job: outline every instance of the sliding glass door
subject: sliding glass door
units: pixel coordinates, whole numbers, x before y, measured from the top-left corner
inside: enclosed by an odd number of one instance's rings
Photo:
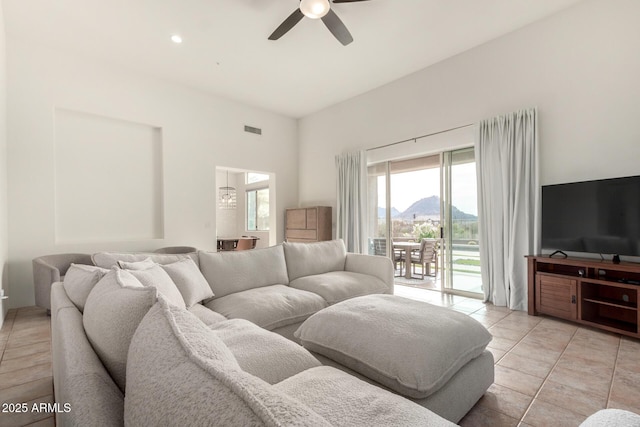
[[[369,166],[369,254],[391,256],[396,267],[396,284],[467,294],[481,292],[477,226],[477,202],[474,153],[472,148],[417,158],[379,163]],[[436,249],[427,253],[429,246]],[[425,238],[428,243],[422,244]]]

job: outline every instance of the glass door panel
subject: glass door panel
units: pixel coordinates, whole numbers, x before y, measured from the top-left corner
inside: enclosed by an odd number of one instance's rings
[[[388,162],[374,165],[368,167],[368,199],[369,205],[368,209],[369,213],[368,236],[368,253],[372,255],[390,256],[387,242],[389,219],[387,214],[388,210],[387,196],[388,190],[388,181],[387,177],[388,173]]]
[[[445,219],[443,233],[444,240],[443,271],[444,276],[443,285],[444,290],[462,294],[478,295],[482,293],[482,281],[480,271],[480,258],[478,242],[477,193],[476,167],[473,147],[444,153],[443,160],[443,211]]]
[[[393,240],[394,256],[399,259],[404,268],[396,282],[422,288],[438,289],[436,271],[434,262],[427,262],[421,246],[422,239],[426,238],[433,239],[439,235],[440,219],[440,154],[412,159],[390,162],[390,188],[391,210],[393,214],[391,235]]]

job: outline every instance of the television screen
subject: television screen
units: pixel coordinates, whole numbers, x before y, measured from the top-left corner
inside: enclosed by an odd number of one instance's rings
[[[621,255],[640,256],[640,176],[629,177],[542,186],[542,249]]]

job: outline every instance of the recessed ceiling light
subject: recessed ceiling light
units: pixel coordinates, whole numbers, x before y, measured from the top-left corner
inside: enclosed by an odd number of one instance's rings
[[[174,43],[179,44],[183,41],[181,36],[176,34],[171,36],[171,39]]]

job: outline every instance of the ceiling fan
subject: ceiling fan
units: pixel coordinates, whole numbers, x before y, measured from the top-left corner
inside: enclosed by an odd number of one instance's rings
[[[301,0],[300,5],[289,17],[285,19],[275,31],[269,36],[268,40],[277,40],[290,30],[305,16],[314,19],[321,19],[330,32],[345,46],[352,42],[353,38],[344,24],[331,8],[329,0]],[[369,0],[332,0],[333,3],[347,3],[363,1]]]

